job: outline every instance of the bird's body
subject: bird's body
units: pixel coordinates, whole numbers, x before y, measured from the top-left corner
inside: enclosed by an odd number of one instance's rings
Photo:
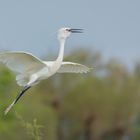
[[[4,63],[9,69],[16,73],[16,80],[18,85],[23,87],[23,89],[9,107],[5,110],[5,114],[9,113],[8,112],[12,107],[19,99],[25,92],[27,90],[31,87],[37,84],[42,80],[46,79],[55,74],[56,72],[61,73],[85,73],[89,71],[89,68],[83,65],[77,63],[69,62],[63,62],[64,50],[65,41],[68,36],[69,38],[69,36],[71,32],[79,33],[82,31],[79,29],[61,28],[58,32],[58,38],[60,45],[59,53],[57,59],[54,61],[43,61],[29,53],[23,52],[1,52],[0,55],[0,61]]]

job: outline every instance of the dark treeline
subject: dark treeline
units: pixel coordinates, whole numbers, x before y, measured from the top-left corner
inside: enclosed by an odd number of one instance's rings
[[[4,116],[4,109],[12,102],[20,88],[16,84],[14,74],[2,65],[0,68],[0,140],[12,140],[10,139],[18,140],[81,140],[140,140],[140,64],[136,64],[133,71],[128,71],[126,67],[118,61],[113,59],[104,64],[100,53],[87,52],[83,50],[80,51],[76,51],[67,57],[66,60],[77,62],[93,67],[93,70],[87,74],[57,74],[51,78],[42,82],[37,86],[32,88],[27,92],[10,112],[7,116]]]

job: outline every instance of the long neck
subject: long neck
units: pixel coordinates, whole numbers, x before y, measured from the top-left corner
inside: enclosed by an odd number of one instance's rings
[[[58,56],[56,60],[56,62],[60,62],[61,63],[63,61],[64,51],[65,40],[61,40],[59,41],[60,43],[60,47]]]

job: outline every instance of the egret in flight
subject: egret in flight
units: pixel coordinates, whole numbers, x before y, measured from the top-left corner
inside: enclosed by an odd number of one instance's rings
[[[16,80],[18,85],[23,87],[23,88],[12,103],[8,107],[5,111],[5,116],[13,106],[28,89],[37,84],[42,80],[46,79],[55,74],[56,73],[85,73],[89,71],[91,69],[81,64],[71,62],[67,62],[63,61],[64,51],[64,47],[66,39],[70,36],[71,33],[82,33],[82,29],[62,28],[58,30],[58,34],[57,37],[60,45],[59,52],[57,59],[54,61],[43,61],[40,59],[34,56],[30,53],[22,52],[0,52],[0,62],[4,63],[11,71],[15,72],[16,76]]]

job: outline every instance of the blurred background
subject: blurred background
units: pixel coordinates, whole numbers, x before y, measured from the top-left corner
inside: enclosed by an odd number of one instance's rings
[[[65,60],[81,63],[94,68],[89,74],[58,74],[42,82],[28,91],[6,117],[3,112],[13,100],[21,88],[16,83],[14,74],[1,64],[0,67],[0,140],[56,140],[139,140],[140,138],[140,77],[140,43],[139,39],[140,35],[140,7],[140,1],[136,0],[119,0],[115,1],[109,0],[76,0],[61,0],[57,1],[53,0],[25,0],[23,1],[15,0],[0,1],[0,50],[21,51],[27,51],[45,60],[54,60],[57,56],[58,51],[57,30],[62,27],[83,28],[85,33],[73,35],[67,40],[65,51]]]

